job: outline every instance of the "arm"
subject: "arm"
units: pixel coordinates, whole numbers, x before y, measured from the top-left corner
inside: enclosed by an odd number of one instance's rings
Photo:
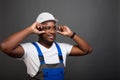
[[[74,45],[70,53],[71,56],[79,56],[87,54],[93,51],[92,50],[92,49],[90,45],[84,40],[79,36],[78,36],[76,33],[72,39],[76,42],[77,45]],[[67,26],[59,26],[59,30],[61,30],[57,32],[60,33],[60,34],[65,36],[70,37],[74,34],[73,33]]]
[[[19,58],[23,56],[24,52],[23,48],[19,45],[20,42],[29,35],[33,33],[38,34],[44,33],[44,31],[40,31],[36,28],[38,28],[42,26],[37,24],[39,23],[36,23],[36,22],[31,25],[31,26],[24,29],[10,36],[6,39],[0,44],[0,49],[6,54],[12,57],[18,57]]]

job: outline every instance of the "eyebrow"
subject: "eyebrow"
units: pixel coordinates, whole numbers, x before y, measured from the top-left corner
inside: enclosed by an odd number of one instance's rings
[[[51,27],[53,26],[44,26],[47,27]],[[58,27],[56,25],[54,26],[53,27]]]

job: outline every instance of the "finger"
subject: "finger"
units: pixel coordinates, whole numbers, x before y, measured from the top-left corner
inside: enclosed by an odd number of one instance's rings
[[[60,29],[60,25],[58,25],[57,30],[58,32]]]
[[[57,33],[62,34],[62,32],[58,30]]]
[[[59,26],[59,31],[61,31],[62,33],[63,29],[64,29],[62,25]]]
[[[41,34],[45,33],[45,31],[39,31],[36,33]]]
[[[42,25],[39,23],[37,23],[36,26],[38,28]]]
[[[38,23],[37,28],[40,32],[41,31],[43,30],[44,26],[45,25],[39,24]]]

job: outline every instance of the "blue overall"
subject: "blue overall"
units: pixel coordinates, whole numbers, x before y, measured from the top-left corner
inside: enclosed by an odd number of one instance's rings
[[[43,54],[40,48],[37,44],[38,43],[33,42],[32,44],[35,46],[38,52],[38,54],[41,65],[38,72],[31,80],[64,80],[64,67],[62,54],[61,50],[59,46],[56,42],[54,42],[56,46],[56,48],[58,52],[58,57],[60,61],[60,63],[52,64],[47,64],[45,63]]]

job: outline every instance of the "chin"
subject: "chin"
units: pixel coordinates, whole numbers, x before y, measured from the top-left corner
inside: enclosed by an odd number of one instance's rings
[[[52,40],[48,42],[52,43],[55,42],[53,41],[55,40]]]

